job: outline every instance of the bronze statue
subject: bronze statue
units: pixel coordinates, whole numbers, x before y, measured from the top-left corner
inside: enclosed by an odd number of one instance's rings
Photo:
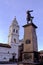
[[[27,22],[28,24],[30,20],[32,24],[32,19],[35,18],[31,16],[30,12],[33,12],[33,10],[29,11],[28,9],[27,14]]]

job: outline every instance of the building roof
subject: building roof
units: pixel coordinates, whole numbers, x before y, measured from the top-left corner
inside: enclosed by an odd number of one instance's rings
[[[7,44],[0,43],[0,47],[12,48],[11,47],[11,46]]]
[[[42,50],[38,52],[41,54],[43,54],[43,50]]]

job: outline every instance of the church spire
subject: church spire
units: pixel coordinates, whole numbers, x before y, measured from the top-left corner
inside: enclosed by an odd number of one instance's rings
[[[15,16],[12,22],[12,25],[15,25],[13,24],[18,25],[18,23],[16,19],[16,16]]]

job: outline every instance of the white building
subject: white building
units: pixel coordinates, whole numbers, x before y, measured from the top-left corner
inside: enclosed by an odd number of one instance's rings
[[[9,33],[8,40],[8,44],[6,44],[0,43],[0,61],[8,61],[13,58],[14,60],[14,58],[17,59],[18,59],[19,53],[18,55],[19,51],[19,46],[23,43],[22,39],[20,42],[19,37],[19,26],[17,21],[15,17],[14,20],[13,19],[11,26],[10,24]]]

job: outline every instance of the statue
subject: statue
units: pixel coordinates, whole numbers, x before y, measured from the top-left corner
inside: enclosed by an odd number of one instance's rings
[[[33,10],[29,11],[28,9],[27,14],[27,24],[28,24],[30,20],[32,24],[32,19],[35,18],[31,16],[30,12],[33,12]]]

